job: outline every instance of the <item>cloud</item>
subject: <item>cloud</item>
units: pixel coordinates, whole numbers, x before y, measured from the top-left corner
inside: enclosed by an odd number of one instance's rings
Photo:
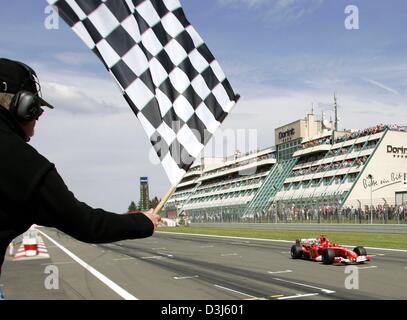
[[[43,85],[43,91],[47,93],[46,100],[60,109],[67,112],[75,114],[92,114],[99,113],[103,114],[123,112],[123,108],[118,107],[117,101],[112,103],[105,100],[94,91],[86,90],[77,87],[64,85],[59,83],[49,82],[45,82]]]
[[[47,64],[39,63],[33,63],[32,65],[39,77],[42,89],[43,97],[58,109],[70,113],[84,116],[88,115],[97,114],[106,115],[125,112],[131,110],[122,96],[121,92],[114,79],[106,72],[98,74],[76,70],[69,70],[62,67],[51,67]]]
[[[280,95],[249,99],[242,98],[233,111],[224,122],[223,129],[230,128],[236,130],[243,129],[248,130],[253,129],[257,129],[258,133],[258,143],[261,148],[269,147],[274,144],[274,129],[278,127],[304,117],[310,112],[312,103],[314,104],[314,113],[320,118],[323,111],[327,119],[334,117],[333,108],[333,93],[322,90],[309,90],[305,91],[297,90],[281,90]],[[386,101],[374,100],[367,95],[358,95],[353,92],[343,92],[338,97],[340,124],[340,128],[351,128],[360,129],[369,127],[379,123],[391,123],[395,122],[394,114],[401,114],[397,121],[403,124],[407,122],[407,116],[400,112],[405,104],[401,104],[389,105]],[[351,116],[355,113],[367,113],[362,117]]]
[[[370,59],[363,56],[346,55],[340,56],[321,53],[294,52],[283,56],[277,53],[271,53],[266,57],[256,57],[253,61],[241,62],[236,58],[223,64],[224,70],[235,89],[245,97],[254,98],[260,96],[267,96],[280,95],[287,91],[325,92],[333,96],[334,91],[363,97],[369,97],[391,104],[404,102],[407,95],[401,88],[406,83],[407,65],[401,58],[390,62],[380,59]]]
[[[386,91],[394,94],[397,95],[399,94],[399,92],[377,81],[367,78],[362,78],[362,80],[378,87],[385,90]]]
[[[261,7],[270,3],[270,1],[266,0],[218,0],[219,3],[226,6],[227,5],[231,5],[237,7],[245,6],[251,8],[256,8]]]
[[[76,52],[63,52],[59,53],[54,56],[56,60],[72,66],[81,66],[87,64],[93,63],[95,60],[93,56],[92,57],[90,53]]]
[[[138,182],[140,176],[149,176],[151,184],[150,195],[162,197],[166,190],[168,180],[161,166],[149,162],[150,143],[137,119],[131,111],[110,115],[96,114],[84,116],[77,114],[70,114],[56,109],[51,112],[44,113],[37,125],[35,135],[31,142],[37,150],[55,164],[58,171],[64,179],[69,188],[79,199],[94,207],[98,207],[118,213],[124,212],[131,200],[138,200]]]
[[[255,10],[270,22],[288,24],[299,20],[305,16],[311,14],[323,4],[325,0],[218,0],[219,5],[227,6],[238,9],[243,8],[247,8]]]

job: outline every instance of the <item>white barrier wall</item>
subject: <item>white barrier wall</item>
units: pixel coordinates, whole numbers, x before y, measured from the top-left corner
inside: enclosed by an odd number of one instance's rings
[[[388,131],[378,148],[362,173],[362,175],[356,183],[344,206],[349,206],[357,207],[359,203],[362,207],[366,205],[369,206],[372,198],[373,205],[385,204],[394,205],[396,194],[398,192],[407,192],[407,132]],[[371,174],[372,179],[368,178]]]
[[[173,219],[163,218],[162,219],[162,224],[163,222],[164,226],[169,227],[176,227],[177,225],[177,221]]]

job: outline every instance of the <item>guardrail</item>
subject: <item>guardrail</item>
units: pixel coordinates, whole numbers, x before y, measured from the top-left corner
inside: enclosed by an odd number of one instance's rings
[[[365,224],[361,225],[349,224],[315,224],[293,223],[190,223],[190,227],[200,227],[223,228],[257,229],[268,230],[290,230],[305,231],[328,232],[352,232],[375,233],[403,234],[407,234],[407,224],[389,224],[385,225],[381,224]]]

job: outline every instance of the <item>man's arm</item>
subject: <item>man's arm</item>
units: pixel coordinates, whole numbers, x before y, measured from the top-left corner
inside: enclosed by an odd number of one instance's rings
[[[105,243],[118,241],[127,239],[144,238],[152,235],[159,220],[159,216],[150,214],[146,215],[142,213],[120,215],[108,212],[101,209],[94,209],[84,203],[77,200],[71,191],[70,192],[60,176],[55,169],[49,172],[44,178],[38,190],[33,197],[35,210],[34,223],[50,227],[54,227],[71,236],[81,241],[91,243]]]

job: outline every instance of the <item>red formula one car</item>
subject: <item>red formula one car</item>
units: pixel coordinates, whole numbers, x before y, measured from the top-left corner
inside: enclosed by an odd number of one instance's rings
[[[363,263],[371,260],[367,253],[365,248],[360,246],[356,247],[352,250],[337,244],[331,243],[325,235],[321,235],[318,239],[302,239],[296,240],[296,242],[291,248],[291,257],[294,259],[302,259],[322,262],[325,264],[348,264]]]

